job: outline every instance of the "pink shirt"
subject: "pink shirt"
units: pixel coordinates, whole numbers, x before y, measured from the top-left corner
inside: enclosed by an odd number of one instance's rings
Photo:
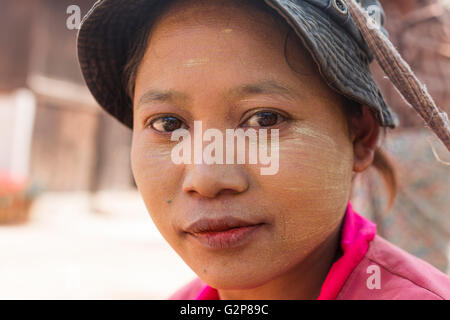
[[[413,256],[376,235],[376,225],[355,212],[349,202],[344,218],[341,236],[341,246],[343,254],[332,266],[322,286],[318,300],[381,299],[450,299],[450,278],[427,263]],[[173,294],[169,299],[174,300],[219,300],[220,298],[217,290],[207,285],[197,278],[186,285]]]

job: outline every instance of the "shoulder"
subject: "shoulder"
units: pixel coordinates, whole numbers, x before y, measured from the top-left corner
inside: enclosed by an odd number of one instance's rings
[[[393,299],[416,300],[446,300],[450,299],[450,278],[426,262],[410,254],[389,242],[381,237],[377,236],[371,243],[365,256],[349,277],[338,296],[338,299],[378,299],[389,300]]]
[[[201,278],[195,278],[195,279],[189,282],[180,288],[167,299],[169,300],[195,300],[201,290],[205,285],[200,279]]]

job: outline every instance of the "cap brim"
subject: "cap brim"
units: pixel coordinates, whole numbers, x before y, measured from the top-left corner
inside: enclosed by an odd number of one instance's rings
[[[89,89],[99,104],[109,113],[129,128],[133,128],[133,113],[132,100],[128,97],[123,80],[123,70],[126,63],[129,50],[135,40],[139,30],[149,18],[152,9],[157,1],[145,0],[101,0],[96,3],[83,20],[78,36],[78,57],[82,73]],[[281,14],[295,31],[311,54],[327,84],[339,93],[372,109],[381,126],[394,128],[398,123],[397,116],[388,107],[369,69],[369,56],[359,45],[349,33],[317,7],[305,1],[275,0],[265,0],[266,3]]]

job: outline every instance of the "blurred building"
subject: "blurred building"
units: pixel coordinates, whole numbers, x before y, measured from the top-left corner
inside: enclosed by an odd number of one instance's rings
[[[86,88],[79,69],[76,54],[76,35],[78,30],[70,28],[70,23],[74,23],[73,11],[68,11],[69,6],[73,5],[75,1],[57,0],[30,0],[24,1],[0,0],[1,15],[0,23],[0,101],[13,101],[18,92],[28,91],[34,97],[35,105],[31,110],[35,110],[34,121],[26,125],[22,114],[14,121],[5,117],[0,120],[16,128],[8,130],[23,132],[31,128],[32,138],[29,148],[24,140],[22,150],[16,152],[25,162],[29,162],[29,178],[46,190],[79,190],[124,189],[134,187],[129,162],[129,153],[131,141],[131,132],[101,111]],[[76,4],[80,10],[81,17],[86,14],[95,1],[91,0],[77,0]],[[0,158],[0,163],[11,163],[12,153],[3,149]],[[10,170],[3,165],[0,171]],[[11,109],[14,109],[15,102],[10,102]]]

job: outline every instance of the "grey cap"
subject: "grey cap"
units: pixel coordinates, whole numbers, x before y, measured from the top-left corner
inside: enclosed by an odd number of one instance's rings
[[[397,116],[387,105],[371,73],[369,66],[374,58],[352,18],[344,0],[261,0],[280,14],[294,30],[313,57],[324,80],[334,90],[352,100],[369,107],[373,112],[381,126],[395,128],[398,124]],[[162,0],[98,0],[83,20],[78,36],[78,56],[83,76],[89,89],[101,107],[129,128],[133,128],[133,107],[123,82],[123,72],[128,53],[136,38],[140,29],[151,15],[152,9]],[[357,0],[378,22],[381,28],[384,21],[384,11],[377,0]]]

